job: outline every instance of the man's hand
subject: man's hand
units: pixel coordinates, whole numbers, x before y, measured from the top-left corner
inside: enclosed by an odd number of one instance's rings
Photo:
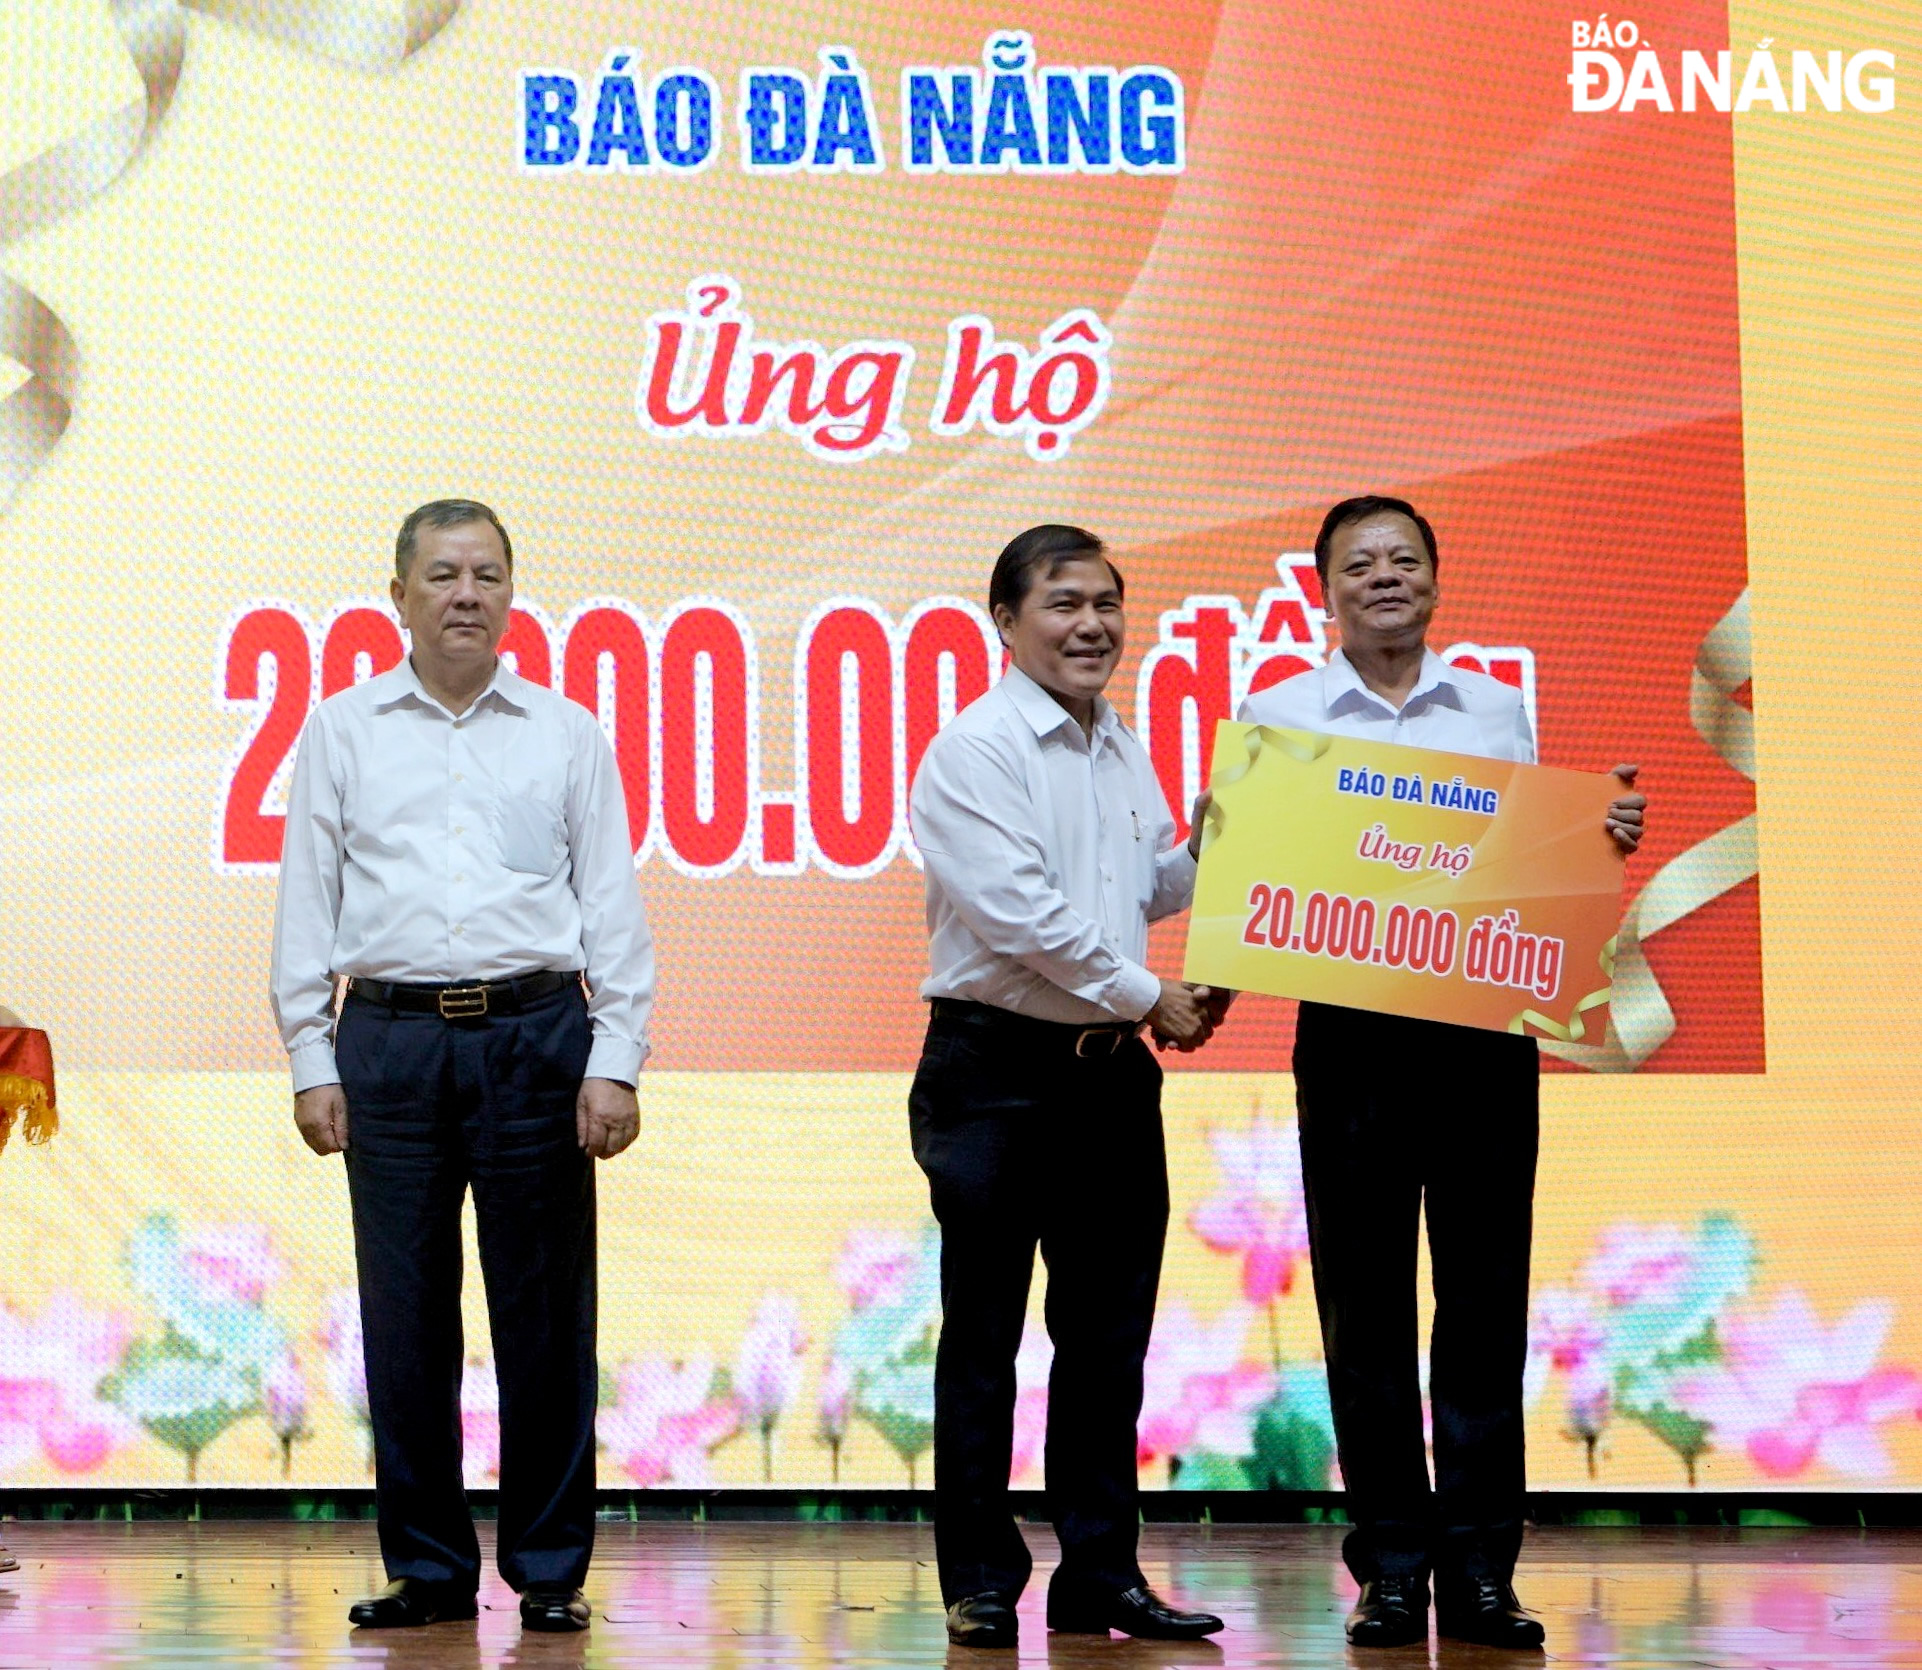
[[[344,1151],[348,1145],[348,1108],[343,1088],[338,1082],[312,1087],[296,1094],[294,1101],[294,1117],[301,1136],[314,1153],[325,1156]]]
[[[1211,1031],[1219,1029],[1228,1011],[1238,994],[1234,989],[1214,987],[1205,989],[1208,994],[1203,1006],[1210,1023]]]
[[[1153,1030],[1157,1047],[1164,1048],[1171,1044],[1184,1053],[1199,1049],[1212,1034],[1213,1026],[1205,1007],[1211,989],[1205,986],[1192,986],[1180,981],[1161,979],[1161,996],[1145,1018]]]
[[[1643,837],[1647,797],[1640,794],[1628,794],[1613,800],[1605,819],[1605,829],[1625,856],[1635,853]],[[1625,784],[1632,787],[1640,769],[1635,765],[1617,765],[1611,773]]]
[[[577,1099],[577,1134],[580,1147],[591,1157],[605,1159],[614,1157],[631,1145],[638,1135],[639,1115],[635,1089],[617,1081],[591,1077],[583,1080]]]
[[[1212,793],[1205,787],[1197,796],[1192,806],[1190,819],[1191,831],[1187,844],[1191,855],[1198,860],[1207,811],[1212,806]]]

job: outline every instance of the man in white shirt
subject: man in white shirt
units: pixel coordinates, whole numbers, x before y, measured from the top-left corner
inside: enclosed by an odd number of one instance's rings
[[[1016,1646],[1014,1603],[1031,1573],[1031,1557],[1008,1506],[1016,1370],[1037,1244],[1048,1267],[1047,1324],[1054,1346],[1046,1445],[1047,1490],[1063,1556],[1048,1593],[1051,1629],[1192,1639],[1222,1628],[1218,1617],[1174,1610],[1148,1590],[1136,1560],[1136,1427],[1169,1205],[1157,1061],[1138,1035],[1145,1023],[1179,1049],[1197,1048],[1212,1032],[1207,990],[1160,978],[1144,966],[1149,922],[1188,908],[1196,876],[1192,845],[1180,844],[1147,754],[1101,695],[1124,649],[1123,583],[1096,537],[1076,527],[1031,528],[1003,551],[990,584],[990,608],[1014,665],[931,742],[913,784],[910,821],[926,870],[932,974],[922,987],[932,1014],[910,1101],[912,1140],[942,1232],[943,1319],[935,1373],[935,1516],[937,1555],[951,1641],[970,1646]]]
[[[296,1125],[314,1152],[347,1154],[386,1590],[350,1608],[355,1625],[384,1628],[474,1616],[480,1557],[461,1482],[461,1204],[472,1185],[500,1396],[501,1488],[497,1561],[531,1629],[581,1630],[590,1618],[581,1592],[594,1536],[596,1254],[593,1160],[619,1154],[638,1134],[635,1082],[645,1056],[655,972],[615,759],[593,716],[571,701],[513,675],[496,656],[513,601],[511,544],[495,513],[473,500],[437,500],[411,513],[399,532],[392,597],[411,638],[411,655],[391,670],[322,702],[303,732],[290,794],[273,949],[272,1002],[292,1062]]]
[[[1353,1645],[1395,1646],[1427,1640],[1428,1574],[1434,1572],[1440,1633],[1496,1646],[1539,1648],[1543,1629],[1519,1607],[1510,1582],[1522,1535],[1525,1477],[1522,1381],[1526,1352],[1532,1201],[1538,1138],[1538,1051],[1534,1039],[1303,1001],[1293,1058],[1312,1263],[1351,1531],[1343,1552],[1363,1591],[1347,1628]],[[1341,646],[1324,665],[1247,698],[1241,721],[1533,763],[1535,742],[1520,693],[1494,679],[1446,665],[1425,640],[1439,596],[1435,534],[1425,519],[1401,500],[1373,495],[1341,502],[1326,517],[1315,547],[1327,610],[1340,626]],[[1436,1485],[1427,1476],[1417,1354],[1417,1235],[1425,1203],[1436,1305],[1429,1363]],[[1640,843],[1646,799],[1627,792],[1610,806],[1604,827],[1625,855]],[[1622,765],[1614,773],[1631,786],[1637,769]]]

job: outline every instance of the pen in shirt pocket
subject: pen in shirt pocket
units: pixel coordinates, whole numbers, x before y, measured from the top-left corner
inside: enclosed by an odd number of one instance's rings
[[[1131,818],[1133,829],[1133,838],[1138,842],[1142,837],[1142,825],[1139,813],[1131,809]]]

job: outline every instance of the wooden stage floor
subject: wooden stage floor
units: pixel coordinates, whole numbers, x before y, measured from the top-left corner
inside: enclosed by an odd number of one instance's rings
[[[10,1523],[4,1531],[23,1569],[0,1577],[0,1670],[77,1666],[383,1666],[460,1670],[484,1666],[961,1667],[1030,1666],[1151,1670],[1164,1666],[1501,1666],[1544,1659],[1431,1641],[1428,1648],[1354,1654],[1342,1642],[1341,1621],[1354,1591],[1338,1559],[1339,1531],[1324,1527],[1150,1526],[1143,1535],[1144,1568],[1157,1588],[1224,1614],[1229,1629],[1212,1644],[1175,1645],[1047,1636],[1041,1606],[1054,1543],[1046,1528],[1030,1528],[1038,1578],[1024,1598],[1019,1655],[947,1648],[926,1525],[604,1524],[589,1589],[597,1621],[585,1636],[522,1636],[512,1594],[490,1574],[478,1622],[358,1635],[345,1626],[346,1604],[381,1581],[370,1524],[212,1523]],[[1531,1536],[1517,1585],[1547,1626],[1546,1662],[1627,1670],[1658,1667],[1922,1667],[1922,1531],[1549,1529]]]

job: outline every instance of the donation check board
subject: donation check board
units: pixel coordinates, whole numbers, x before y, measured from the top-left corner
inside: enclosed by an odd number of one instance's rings
[[[1599,1039],[1605,1026],[1623,871],[1603,818],[1621,786],[1614,777],[1225,721],[1219,726],[1184,975],[1208,984],[1563,1040]]]

